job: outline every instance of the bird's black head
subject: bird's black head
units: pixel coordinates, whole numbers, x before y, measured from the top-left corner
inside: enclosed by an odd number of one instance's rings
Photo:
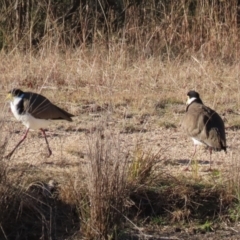
[[[187,95],[189,98],[194,98],[199,99],[200,97],[199,93],[193,90],[192,90],[188,92]]]
[[[24,92],[19,89],[14,88],[7,93],[11,95],[14,97],[21,96]]]
[[[192,104],[190,103],[194,102],[202,103],[202,101],[200,97],[199,93],[193,90],[192,90],[188,92],[187,95],[188,96],[187,105]]]

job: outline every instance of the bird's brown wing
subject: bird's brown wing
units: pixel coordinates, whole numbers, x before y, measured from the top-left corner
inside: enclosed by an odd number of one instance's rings
[[[212,147],[218,150],[222,150],[220,149],[226,150],[226,141],[225,128],[224,123],[222,119],[217,112],[205,106],[203,106],[204,110],[204,120],[206,137],[205,142],[207,145]]]
[[[71,117],[73,117],[73,115],[60,108],[53,104],[46,98],[43,96],[39,94],[26,92],[25,94],[24,105],[24,109],[28,112],[34,117],[40,119],[53,119],[51,120],[63,119],[68,121],[72,121]]]

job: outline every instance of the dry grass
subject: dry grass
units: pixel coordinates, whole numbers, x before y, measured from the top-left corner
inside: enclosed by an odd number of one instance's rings
[[[85,233],[87,238],[96,239],[106,239],[111,236],[110,233],[114,234],[122,228],[121,224],[123,219],[124,203],[126,201],[127,193],[127,189],[128,157],[128,153],[124,152],[118,135],[107,131],[99,130],[88,138],[88,149],[87,154],[89,162],[85,168],[86,184],[87,194],[89,203],[88,210],[89,214],[88,218],[82,220],[87,230]]]
[[[45,147],[44,139],[33,132],[16,152],[9,162],[2,158],[0,175],[1,209],[8,209],[1,212],[1,239],[14,239],[15,235],[22,239],[26,236],[32,239],[47,239],[61,237],[72,239],[86,238],[91,239],[127,239],[131,234],[127,230],[131,229],[142,238],[154,226],[160,229],[167,224],[175,224],[182,229],[189,228],[210,230],[220,228],[220,220],[226,223],[239,221],[239,159],[238,114],[240,105],[239,96],[239,62],[229,64],[206,59],[200,59],[195,56],[185,61],[162,61],[157,57],[144,59],[140,58],[132,59],[129,53],[123,53],[117,47],[115,52],[98,48],[93,52],[82,50],[70,51],[65,54],[54,52],[37,55],[16,53],[7,55],[2,52],[0,56],[1,62],[1,95],[2,111],[1,122],[2,156],[14,146],[24,130],[21,124],[16,122],[4,100],[7,91],[13,87],[19,87],[23,89],[42,93],[55,103],[76,115],[73,123],[59,122],[50,126],[49,141],[54,155],[48,159],[44,157]],[[200,92],[203,100],[207,105],[217,110],[226,120],[227,132],[228,154],[214,153],[213,158],[216,171],[206,172],[209,157],[208,153],[199,148],[196,157],[199,162],[193,163],[191,172],[182,172],[184,165],[191,155],[193,148],[191,141],[178,129],[184,111],[186,94],[189,89],[194,89]],[[57,185],[49,192],[49,180],[57,181]],[[34,229],[30,234],[25,231],[29,228]]]

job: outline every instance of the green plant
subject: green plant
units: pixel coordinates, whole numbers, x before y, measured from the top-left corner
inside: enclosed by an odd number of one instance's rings
[[[205,232],[213,231],[212,225],[214,224],[212,222],[207,220],[204,224],[200,225],[200,229]]]
[[[166,225],[167,224],[167,220],[160,216],[156,216],[152,217],[150,221],[152,223],[150,224],[157,225]]]
[[[128,176],[130,182],[132,181],[141,184],[146,183],[149,179],[151,182],[152,173],[154,169],[154,168],[160,159],[160,155],[159,152],[154,154],[150,150],[146,152],[144,152],[141,146],[137,145],[133,153],[131,164],[130,163]]]

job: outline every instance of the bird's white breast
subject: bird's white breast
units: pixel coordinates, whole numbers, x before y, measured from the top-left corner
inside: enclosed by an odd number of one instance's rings
[[[192,139],[194,143],[194,145],[203,145],[205,144],[192,137]]]
[[[22,99],[19,97],[15,97],[10,103],[11,110],[13,114],[17,120],[22,122],[26,127],[32,129],[37,130],[41,128],[46,128],[49,124],[49,120],[41,119],[34,118],[33,116],[26,111],[24,114],[19,114],[17,109],[17,105]]]

